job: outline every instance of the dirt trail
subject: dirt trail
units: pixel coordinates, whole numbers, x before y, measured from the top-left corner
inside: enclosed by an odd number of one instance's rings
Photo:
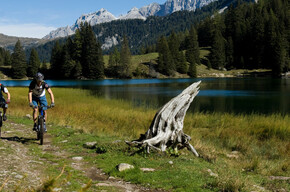
[[[34,155],[34,148],[41,151],[42,153],[51,154],[58,157],[60,159],[66,159],[72,155],[68,151],[64,151],[57,146],[53,145],[49,133],[45,135],[44,146],[39,145],[39,141],[36,140],[36,135],[32,130],[32,128],[22,124],[17,124],[10,120],[8,120],[3,124],[0,145],[0,190],[7,191],[23,190],[27,191],[37,189],[47,177],[42,170],[43,166],[47,163],[46,159],[42,159]],[[138,185],[132,184],[116,178],[110,177],[101,171],[102,170],[88,164],[82,160],[77,160],[71,159],[69,166],[76,170],[80,171],[88,178],[92,179],[94,188],[101,187],[103,192],[106,187],[110,189],[114,188],[114,191],[122,191],[127,192],[132,191],[163,191],[161,190],[153,190]],[[64,191],[61,189],[54,189],[57,191]],[[100,191],[98,190],[89,190],[92,191]]]

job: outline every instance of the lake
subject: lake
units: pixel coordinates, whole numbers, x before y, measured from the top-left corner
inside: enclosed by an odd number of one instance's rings
[[[241,113],[252,114],[250,113],[268,114],[275,113],[286,114],[290,114],[290,79],[253,78],[202,78],[200,79],[142,79],[120,80],[113,79],[99,80],[45,80],[52,87],[70,87],[90,90],[93,95],[104,97],[108,99],[120,99],[127,100],[138,106],[161,107],[172,98],[179,94],[188,86],[192,83],[201,80],[200,92],[192,103],[189,109],[190,112],[218,112]],[[2,80],[1,83],[8,87],[23,87],[29,85],[30,81],[26,80]]]

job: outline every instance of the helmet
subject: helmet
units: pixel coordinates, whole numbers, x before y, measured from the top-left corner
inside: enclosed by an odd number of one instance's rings
[[[35,79],[38,81],[43,81],[44,77],[44,75],[42,73],[38,72],[37,74],[36,72]]]

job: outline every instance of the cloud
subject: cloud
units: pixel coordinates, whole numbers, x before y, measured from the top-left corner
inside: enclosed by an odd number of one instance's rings
[[[18,24],[6,25],[2,23],[2,25],[0,22],[0,33],[11,36],[22,37],[26,37],[41,38],[50,33],[51,31],[56,29],[55,27],[51,27],[38,24]]]

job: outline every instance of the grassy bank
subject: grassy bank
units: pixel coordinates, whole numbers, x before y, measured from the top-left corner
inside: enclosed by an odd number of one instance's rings
[[[49,122],[53,124],[53,128],[49,131],[52,135],[55,143],[78,154],[87,154],[86,161],[99,167],[112,176],[122,177],[132,182],[156,188],[179,191],[258,191],[263,189],[271,191],[282,190],[290,191],[289,180],[274,179],[269,176],[280,176],[289,177],[290,173],[289,151],[290,143],[290,118],[279,114],[265,115],[254,114],[248,115],[188,113],[185,118],[184,131],[192,137],[192,144],[202,156],[198,159],[184,149],[177,154],[170,151],[165,154],[152,154],[148,155],[144,153],[132,155],[136,149],[131,149],[122,141],[126,139],[136,139],[148,129],[157,109],[137,108],[125,101],[115,100],[108,100],[91,96],[89,91],[77,89],[61,88],[53,88],[56,100],[56,107],[49,111]],[[9,88],[12,102],[9,106],[9,115],[21,118],[27,114],[31,114],[27,99],[27,88]],[[117,172],[115,166],[120,163],[131,163],[138,168],[125,172]],[[81,146],[87,141],[98,141],[98,151],[85,149]],[[143,172],[138,169],[142,167],[155,168],[155,172]],[[65,139],[70,142],[62,143]],[[168,163],[171,160],[173,164]]]

